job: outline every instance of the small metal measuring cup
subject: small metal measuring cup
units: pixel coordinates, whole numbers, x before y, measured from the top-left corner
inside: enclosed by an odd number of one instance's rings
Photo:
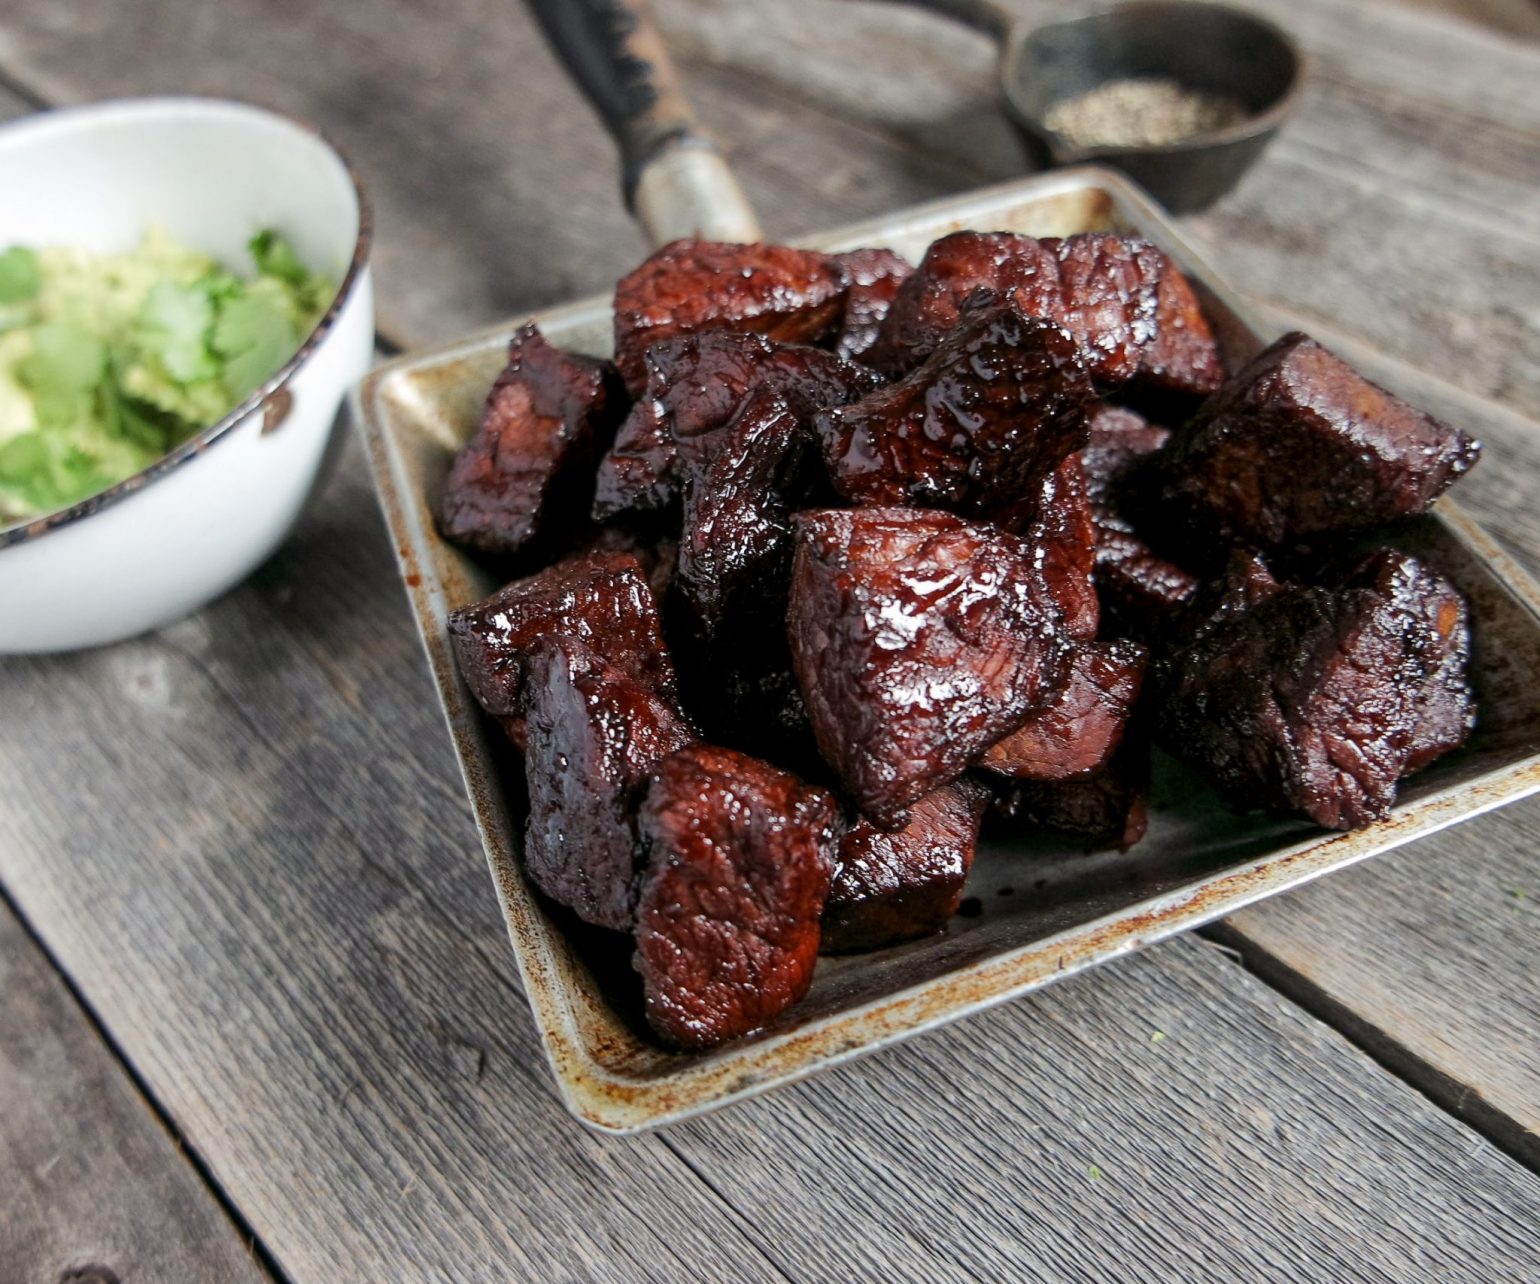
[[[901,0],[966,23],[999,43],[999,87],[1008,114],[1021,132],[1038,167],[1096,161],[1128,173],[1172,212],[1188,212],[1205,208],[1233,186],[1295,108],[1305,60],[1293,40],[1276,25],[1248,11],[1208,0],[1139,0],[1057,22],[1032,27],[995,0]],[[1088,147],[1074,144],[1044,123],[1053,106],[1106,83],[1133,78],[1159,78],[1235,101],[1247,109],[1245,118],[1223,128],[1156,145]]]

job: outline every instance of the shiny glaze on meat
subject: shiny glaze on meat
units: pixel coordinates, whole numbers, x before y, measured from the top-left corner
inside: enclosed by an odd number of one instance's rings
[[[452,612],[447,623],[461,672],[476,699],[489,714],[499,718],[515,743],[523,747],[523,705],[528,656],[538,639],[550,635],[568,636],[591,647],[615,668],[670,700],[678,690],[673,663],[665,644],[656,604],[642,567],[634,555],[621,552],[602,552],[563,561],[532,576],[511,583],[482,601]]]
[[[1214,336],[1189,280],[1162,252],[1163,263],[1157,297],[1157,318],[1155,335],[1141,353],[1134,383],[1140,388],[1201,397],[1214,393],[1224,381],[1224,369]]]
[[[648,858],[636,909],[636,965],[643,979],[648,1020],[663,1039],[681,1048],[703,1048],[749,1033],[804,996],[810,986],[820,941],[819,923],[834,867],[837,809],[833,797],[760,760],[729,749],[700,745],[673,754],[660,764],[640,810],[638,824]]]
[[[981,820],[990,795],[980,783],[964,779],[936,790],[910,805],[908,823],[898,831],[887,832],[860,817],[847,829],[839,845],[837,867],[823,916],[823,953],[837,953],[874,949],[941,931],[955,911],[975,855]]]
[[[834,349],[842,356],[858,360],[875,343],[881,324],[902,284],[914,271],[913,265],[893,251],[879,248],[863,248],[832,256],[845,270],[850,281],[841,328]]]
[[[565,353],[548,344],[533,323],[521,328],[510,343],[508,363],[490,391],[477,430],[451,463],[437,521],[444,536],[469,548],[500,555],[514,554],[555,519],[586,511],[592,498],[594,464],[608,446],[629,402],[611,363]]]
[[[1143,349],[1155,338],[1159,282],[1168,261],[1152,244],[1139,238],[1099,233],[1044,239],[1006,232],[957,232],[933,242],[916,271],[901,287],[865,360],[889,374],[903,374],[922,362],[942,343],[958,321],[965,304],[981,295],[1014,304],[1025,316],[1052,320],[1073,335],[1092,378],[1105,387],[1124,383],[1136,373]]]
[[[739,244],[683,239],[665,245],[617,283],[614,299],[615,360],[632,395],[640,396],[648,377],[642,358],[647,347],[674,335],[714,329],[758,333],[786,343],[813,343],[837,328],[843,318],[848,279],[845,270],[829,254],[772,244]]]
[[[1195,549],[1235,540],[1266,549],[1286,548],[1316,537],[1366,530],[1423,511],[1480,457],[1480,444],[1456,429],[1413,408],[1366,379],[1313,340],[1298,332],[1282,337],[1224,385],[1202,412],[1175,435],[1155,468],[1157,517],[1184,530]]]
[[[1024,542],[997,528],[976,525],[933,509],[879,508],[799,513],[788,625],[794,664],[820,751],[862,814],[888,829],[904,824],[906,805],[955,778],[987,747],[1022,723],[1063,678],[1066,644],[1061,621]]]
[[[726,428],[754,391],[779,393],[800,419],[809,419],[819,408],[851,401],[878,387],[881,381],[874,373],[833,353],[808,347],[775,343],[761,335],[712,330],[667,340],[645,350],[646,385],[598,468],[593,515],[600,521],[623,511],[665,508],[678,497],[687,481],[708,469]]]
[[[1027,497],[1069,452],[1083,444],[1091,386],[1073,338],[1057,324],[1026,318],[1009,303],[970,309],[941,345],[910,375],[849,405],[824,410],[814,417],[830,475],[841,496],[860,505],[917,504],[982,515]]]
[[[1019,536],[1037,558],[1043,579],[1058,606],[1068,637],[1085,640],[1096,637],[1100,622],[1099,602],[1093,577],[1096,563],[1096,530],[1081,453],[1068,455],[1040,484],[1036,496],[994,515],[995,523]]]
[[[547,895],[598,926],[627,931],[632,925],[637,865],[637,841],[633,820],[637,796],[662,758],[699,738],[673,704],[600,659],[587,645],[555,635],[537,642],[528,659],[525,770],[530,806],[525,832],[524,865],[531,879]]]

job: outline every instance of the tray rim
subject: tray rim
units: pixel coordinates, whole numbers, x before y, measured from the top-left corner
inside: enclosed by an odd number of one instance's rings
[[[455,664],[446,634],[434,626],[452,606],[429,566],[431,520],[411,488],[381,396],[400,377],[480,353],[528,320],[571,325],[603,320],[611,310],[609,294],[531,312],[376,366],[349,396],[413,615],[427,654],[532,1014],[563,1103],[584,1124],[606,1134],[629,1135],[676,1123],[845,1063],[1217,919],[1273,895],[1540,791],[1540,751],[1423,797],[1365,830],[1310,835],[1194,882],[904,987],[745,1047],[681,1061],[680,1070],[645,1081],[618,1077],[588,1058],[574,1021],[565,965],[551,945],[552,926],[526,884],[504,830],[508,820],[483,727]],[[793,241],[820,246],[886,241],[904,231],[950,222],[960,228],[993,211],[1076,191],[1098,192],[1210,289],[1252,332],[1264,337],[1277,329],[1258,305],[1237,295],[1160,208],[1124,176],[1099,166],[1080,166],[933,200]],[[1490,573],[1540,627],[1540,585],[1447,497],[1434,510],[1451,536]]]

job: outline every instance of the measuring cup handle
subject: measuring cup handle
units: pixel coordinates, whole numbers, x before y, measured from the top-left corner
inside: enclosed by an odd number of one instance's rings
[[[756,241],[761,235],[755,216],[724,159],[699,124],[681,88],[680,81],[643,0],[526,0],[551,46],[616,141],[621,155],[622,189],[627,204],[654,246],[683,236],[732,241]]]

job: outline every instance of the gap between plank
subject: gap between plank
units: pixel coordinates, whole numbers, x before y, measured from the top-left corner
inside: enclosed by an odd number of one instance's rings
[[[1540,1173],[1540,1137],[1490,1104],[1475,1091],[1397,1042],[1392,1034],[1373,1025],[1323,989],[1224,920],[1196,929],[1200,937],[1236,953],[1239,964],[1282,996],[1348,1040],[1388,1072],[1478,1133],[1511,1159],[1529,1169]]]
[[[0,904],[13,915],[23,934],[37,950],[62,983],[87,1024],[115,1061],[144,1105],[174,1145],[177,1155],[189,1165],[226,1217],[260,1269],[278,1284],[288,1284],[290,1279],[218,1182],[199,1153],[192,1147],[121,1050],[95,1011],[4,885],[0,882]]]

